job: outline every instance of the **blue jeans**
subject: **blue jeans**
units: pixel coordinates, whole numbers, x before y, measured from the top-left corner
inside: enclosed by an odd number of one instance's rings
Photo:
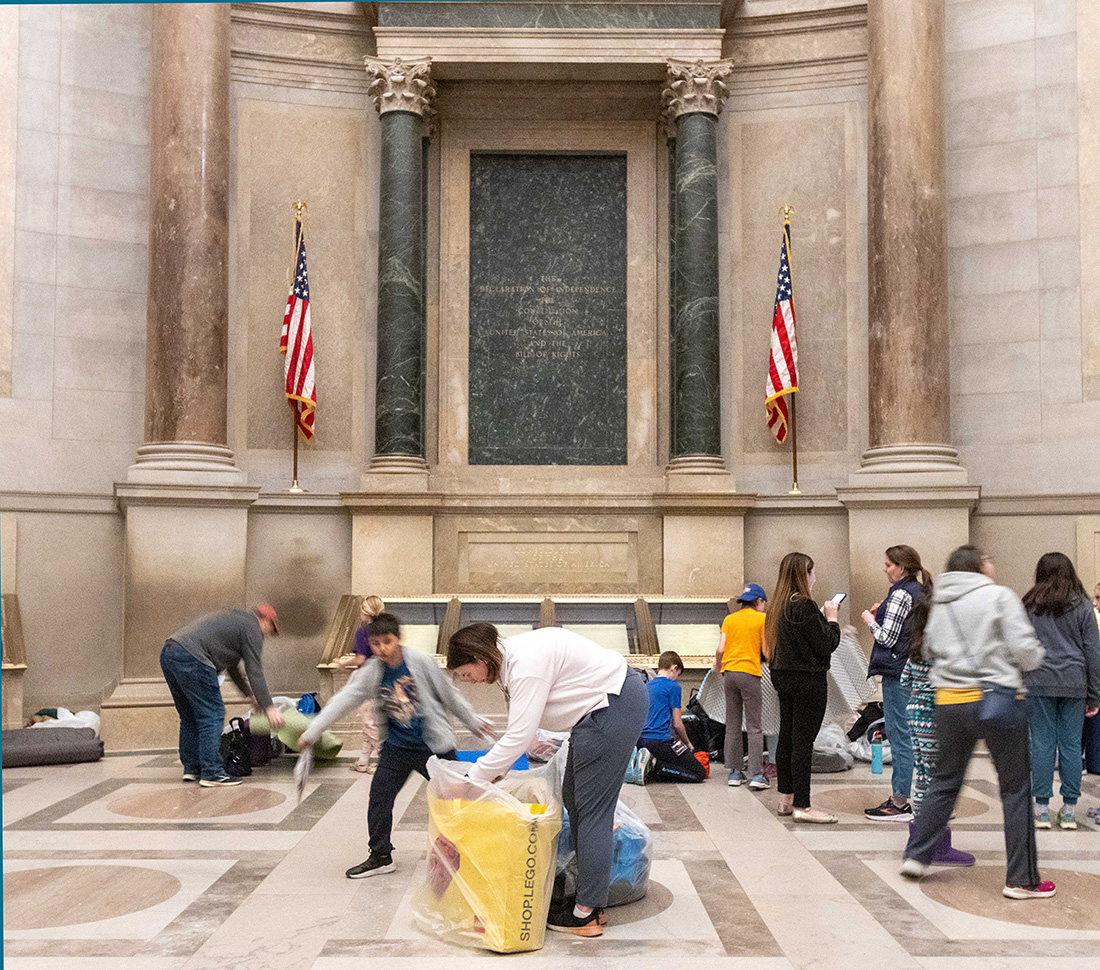
[[[169,639],[162,650],[160,664],[180,719],[179,742],[179,754],[185,773],[198,775],[212,781],[226,774],[220,751],[220,741],[225,719],[225,711],[216,670],[201,662],[180,645]]]
[[[892,791],[894,795],[909,798],[911,789],[914,763],[912,746],[909,731],[907,710],[910,693],[908,688],[902,686],[899,677],[891,677],[883,675],[881,679],[886,734],[890,744],[892,772]]]
[[[1085,698],[1047,697],[1030,695],[1028,716],[1032,771],[1032,795],[1038,803],[1048,803],[1052,797],[1055,760],[1057,754],[1061,796],[1064,804],[1074,806],[1080,797],[1082,770],[1082,737],[1084,722]]]

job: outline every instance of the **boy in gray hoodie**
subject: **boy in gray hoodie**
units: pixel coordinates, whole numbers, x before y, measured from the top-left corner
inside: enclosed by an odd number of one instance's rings
[[[489,722],[478,716],[448,676],[438,666],[435,657],[405,649],[401,643],[398,619],[389,613],[380,613],[372,620],[369,641],[373,655],[317,715],[300,738],[300,748],[313,744],[338,717],[368,700],[374,700],[381,749],[377,768],[371,784],[367,816],[370,853],[368,859],[346,871],[347,878],[362,878],[394,871],[391,837],[394,801],[413,770],[427,778],[426,762],[434,754],[446,760],[455,760],[455,737],[448,715],[456,716],[479,737],[493,738]]]
[[[977,740],[984,739],[992,757],[1000,785],[1007,857],[1007,876],[1003,895],[1016,900],[1054,896],[1055,885],[1040,879],[1031,806],[1027,719],[1023,697],[1023,672],[1037,668],[1045,655],[1018,597],[1010,590],[993,582],[991,561],[975,547],[966,545],[955,550],[937,580],[923,644],[925,659],[932,664],[930,679],[935,691],[936,733],[939,751],[930,786],[912,829],[901,872],[906,877],[919,879],[926,873],[949,820]],[[1002,720],[982,720],[983,688],[994,683],[1018,692],[1010,716]]]

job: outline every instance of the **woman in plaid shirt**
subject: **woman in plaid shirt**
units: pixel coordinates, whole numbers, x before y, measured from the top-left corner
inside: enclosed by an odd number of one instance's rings
[[[914,607],[924,601],[931,592],[930,577],[923,567],[918,552],[908,545],[895,545],[886,550],[883,570],[891,586],[884,600],[862,613],[862,618],[871,630],[874,640],[867,677],[881,675],[886,735],[890,743],[892,771],[892,795],[880,805],[865,811],[866,818],[882,821],[912,821],[913,815],[909,800],[913,771],[913,751],[909,733],[907,710],[910,692],[901,679],[909,654],[912,632]]]

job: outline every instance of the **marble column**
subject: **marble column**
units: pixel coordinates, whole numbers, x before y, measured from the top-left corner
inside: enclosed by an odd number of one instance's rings
[[[230,12],[227,4],[158,4],[153,7],[152,54],[152,111],[150,173],[150,248],[147,326],[145,442],[128,476],[128,481],[162,481],[165,473],[178,473],[189,481],[196,472],[208,483],[232,484],[242,480],[227,444],[228,224]]]
[[[865,472],[961,472],[956,451],[951,446],[949,366],[950,328],[948,315],[944,91],[944,11],[942,3],[901,3],[873,0],[868,5],[869,51],[868,76],[869,145],[868,172],[869,198],[869,449],[861,458]]]
[[[153,6],[150,192],[150,258],[147,329],[145,443],[115,493],[125,516],[125,603],[123,653],[119,685],[101,705],[101,734],[110,751],[172,746],[179,726],[157,658],[166,637],[199,614],[223,608],[244,606],[248,511],[259,489],[247,486],[227,444],[228,222],[230,17],[228,4],[158,4]],[[237,692],[227,689],[226,700],[241,708]]]
[[[706,63],[668,62],[668,83],[663,93],[666,123],[675,128],[674,175],[671,226],[672,273],[671,341],[672,379],[670,472],[721,473],[726,469],[721,454],[719,358],[719,303],[717,193],[717,119],[728,90],[722,80],[732,72],[731,60]]]
[[[385,62],[375,57],[366,57],[366,70],[373,79],[369,89],[381,117],[381,161],[379,203],[379,266],[377,290],[377,360],[374,458],[371,462],[370,472],[423,473],[427,467],[424,457],[424,394],[425,306],[424,169],[422,143],[425,119],[430,115],[435,91],[430,78],[430,60]]]

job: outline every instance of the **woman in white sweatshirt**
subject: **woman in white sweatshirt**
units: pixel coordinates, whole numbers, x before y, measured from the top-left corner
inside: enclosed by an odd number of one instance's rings
[[[493,624],[477,623],[458,630],[449,640],[447,666],[459,679],[472,683],[499,683],[509,709],[507,732],[469,771],[470,778],[487,783],[503,775],[528,748],[539,729],[571,733],[563,789],[577,861],[576,901],[550,913],[549,928],[587,937],[601,936],[613,857],[613,818],[628,762],[646,720],[649,699],[642,676],[628,667],[623,657],[579,635],[560,628],[542,628],[502,640]]]

